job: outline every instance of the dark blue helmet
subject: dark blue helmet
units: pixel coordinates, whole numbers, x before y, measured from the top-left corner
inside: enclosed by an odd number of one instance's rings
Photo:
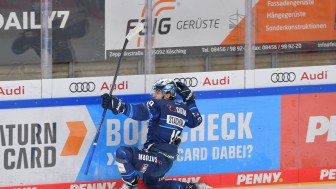
[[[175,99],[176,97],[176,86],[173,80],[169,79],[161,79],[157,81],[153,84],[152,90],[153,89],[155,91],[162,91],[162,92],[164,95],[168,93],[168,92],[170,93],[172,98]]]

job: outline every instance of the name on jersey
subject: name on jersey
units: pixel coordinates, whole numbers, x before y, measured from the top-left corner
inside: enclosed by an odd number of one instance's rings
[[[173,125],[179,127],[183,127],[185,125],[185,121],[181,118],[175,116],[169,115],[167,115],[167,122],[168,124]]]
[[[176,107],[176,112],[182,115],[186,116],[186,110],[184,108]]]
[[[184,116],[188,115],[187,114],[185,109],[180,107],[176,107],[174,108],[171,104],[167,104],[167,108],[170,110],[168,111],[175,112]]]
[[[144,154],[139,154],[138,157],[139,160],[152,162],[157,163],[157,157]]]

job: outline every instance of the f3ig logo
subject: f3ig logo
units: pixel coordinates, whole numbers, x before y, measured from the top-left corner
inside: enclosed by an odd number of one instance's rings
[[[161,35],[165,35],[168,34],[171,28],[171,23],[170,25],[171,18],[169,17],[163,18],[159,18],[159,15],[164,11],[168,11],[175,10],[176,2],[176,0],[158,0],[153,4],[151,12],[154,13],[155,17],[153,21],[152,26],[153,30],[151,31],[152,35],[152,44],[154,44],[154,36],[156,32]],[[147,27],[146,23],[145,14],[147,10],[146,5],[142,8],[141,19],[130,19],[127,23],[126,35],[131,30],[136,27],[137,23],[140,22],[144,23],[145,27],[144,30],[139,33],[139,35],[137,43],[137,47],[141,47],[140,46],[145,44],[144,36],[145,36],[148,31],[147,32]]]

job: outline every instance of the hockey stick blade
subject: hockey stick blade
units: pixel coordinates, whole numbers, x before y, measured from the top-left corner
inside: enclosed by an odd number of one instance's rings
[[[128,40],[129,40],[134,36],[140,32],[144,29],[144,24],[140,22],[133,30],[128,33],[126,37],[127,39]]]

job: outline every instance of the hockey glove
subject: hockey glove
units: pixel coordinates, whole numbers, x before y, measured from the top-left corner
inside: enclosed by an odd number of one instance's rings
[[[109,109],[113,112],[112,113],[116,115],[120,113],[123,113],[125,109],[125,102],[124,104],[121,100],[114,96],[113,95],[111,96],[108,94],[106,93],[101,96],[102,100],[102,104],[101,104],[104,109]]]
[[[176,81],[177,90],[176,92],[181,96],[184,102],[190,102],[194,101],[195,97],[195,94],[183,83],[179,81],[177,83]]]

